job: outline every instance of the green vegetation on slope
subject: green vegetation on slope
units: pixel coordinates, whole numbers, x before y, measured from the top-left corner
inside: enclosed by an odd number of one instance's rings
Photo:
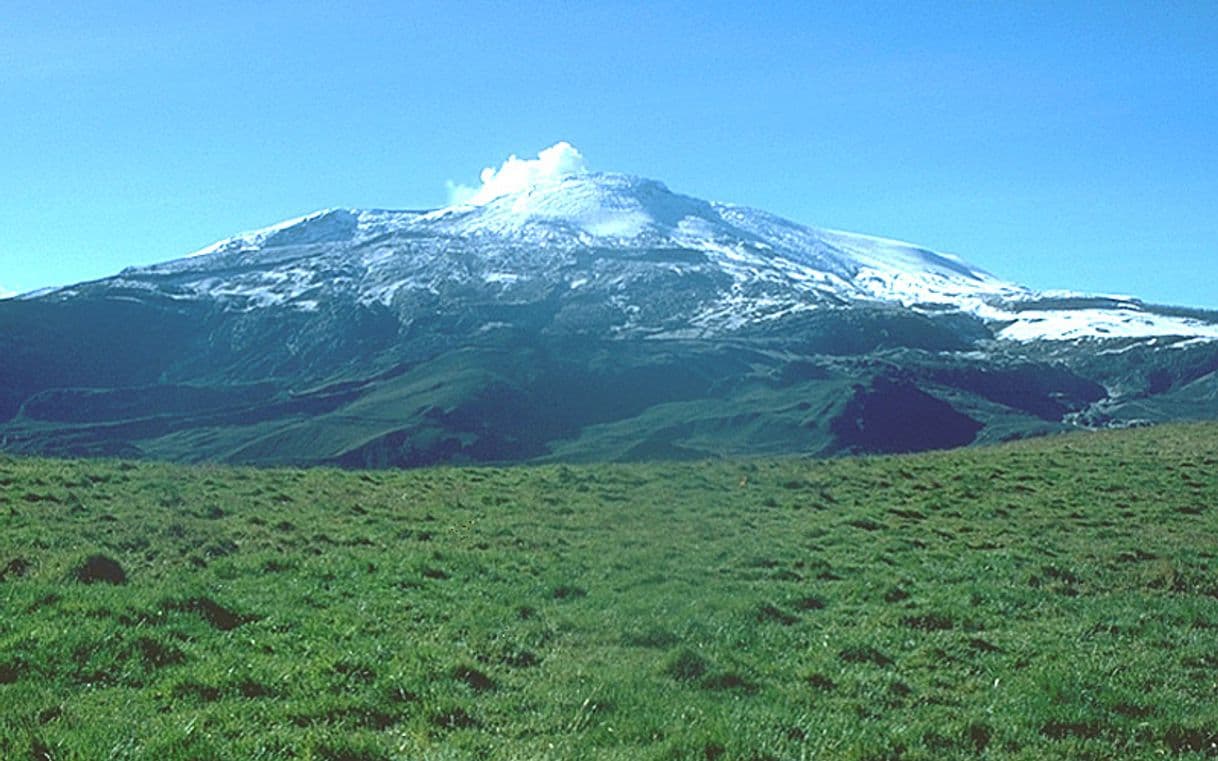
[[[1194,425],[1045,439],[948,453],[817,462],[794,460],[370,472],[270,470],[0,458],[0,757],[7,759],[700,759],[1202,758],[1218,751],[1218,426]]]

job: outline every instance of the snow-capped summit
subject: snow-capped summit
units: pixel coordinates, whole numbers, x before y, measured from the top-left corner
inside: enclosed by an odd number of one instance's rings
[[[450,205],[429,215],[424,220],[449,225],[451,231],[472,234],[520,235],[540,225],[562,228],[576,236],[631,241],[643,236],[655,237],[669,234],[684,220],[711,220],[714,216],[710,204],[673,193],[661,182],[614,173],[585,172],[548,178],[476,203]]]
[[[1151,313],[1137,301],[1043,295],[1001,279],[958,257],[900,241],[803,225],[757,209],[682,195],[654,179],[591,170],[580,151],[561,141],[528,160],[512,156],[497,168],[484,168],[478,188],[449,183],[450,205],[428,211],[326,209],[221,241],[180,260],[123,271],[120,283],[133,289],[166,288],[171,275],[173,298],[213,298],[237,311],[278,305],[310,311],[336,297],[386,305],[415,302],[411,294],[430,293],[446,297],[476,289],[489,299],[540,299],[578,292],[582,301],[594,297],[617,316],[608,321],[614,334],[712,335],[797,314],[858,304],[888,304],[926,313],[956,312],[985,320],[997,338],[1017,341],[1172,335],[1218,339],[1218,327],[1181,316]]]

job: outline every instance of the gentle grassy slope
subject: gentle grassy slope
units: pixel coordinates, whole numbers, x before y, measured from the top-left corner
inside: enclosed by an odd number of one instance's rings
[[[1218,425],[1194,425],[1038,440],[995,448],[893,458],[374,472],[245,469],[0,458],[0,758],[81,759],[495,759],[1140,758],[1213,756],[1218,738]],[[115,559],[128,577],[123,585],[75,580],[81,565],[93,553]]]

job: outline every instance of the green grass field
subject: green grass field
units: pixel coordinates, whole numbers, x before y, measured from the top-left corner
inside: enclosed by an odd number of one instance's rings
[[[1218,755],[1218,428],[1209,424],[1050,438],[990,448],[883,458],[340,472],[0,458],[0,757],[47,759],[891,759],[1200,758]]]

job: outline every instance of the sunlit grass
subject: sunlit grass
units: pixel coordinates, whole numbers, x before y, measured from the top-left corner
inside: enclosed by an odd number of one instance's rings
[[[1196,425],[1058,438],[940,454],[817,462],[794,460],[371,472],[239,469],[89,461],[0,460],[0,758],[270,759],[460,759],[1116,758],[1211,757],[1218,732],[1218,425]],[[95,554],[118,563],[124,583],[83,571]]]

